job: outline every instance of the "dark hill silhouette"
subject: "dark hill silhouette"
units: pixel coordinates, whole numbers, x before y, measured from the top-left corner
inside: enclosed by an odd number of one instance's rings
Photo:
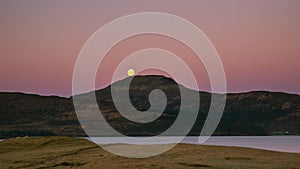
[[[222,119],[214,135],[274,135],[283,134],[300,135],[300,96],[298,95],[276,92],[256,91],[254,92],[228,94],[225,108]],[[0,134],[2,138],[30,135],[53,135],[76,136],[86,136],[78,121],[73,106],[72,97],[68,98],[53,96],[43,96],[19,93],[2,93],[0,95]],[[140,135],[147,136],[156,135],[167,129],[173,122],[176,118],[181,104],[178,85],[174,80],[161,76],[150,75],[152,76],[134,76],[130,88],[130,98],[132,103],[137,109],[142,111],[147,110],[150,106],[148,98],[149,94],[152,90],[157,88],[161,89],[166,93],[168,102],[165,110],[161,117],[150,123],[142,124],[133,122],[122,117],[116,109],[112,101],[111,94],[111,86],[96,91],[97,100],[99,101],[99,107],[107,121],[117,130],[127,135]],[[209,109],[211,94],[206,92],[200,92],[201,99],[199,113],[196,122],[189,135],[199,135]],[[114,83],[119,91],[126,89],[121,84],[130,78],[128,78]],[[187,107],[194,107],[192,101]],[[199,92],[194,90],[191,92]]]

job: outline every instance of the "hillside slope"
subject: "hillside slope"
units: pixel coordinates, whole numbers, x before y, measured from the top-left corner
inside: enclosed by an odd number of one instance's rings
[[[227,94],[227,99],[225,108],[222,119],[214,135],[266,135],[283,134],[300,135],[300,96],[291,94],[272,92],[259,91],[245,93]],[[0,93],[0,134],[2,138],[30,135],[53,135],[76,136],[86,136],[78,122],[73,105],[72,98],[65,98],[53,96],[42,96],[19,93]],[[175,120],[181,105],[178,84],[171,79],[160,76],[135,76],[130,87],[130,96],[132,104],[139,110],[143,111],[148,109],[150,105],[148,98],[150,92],[154,89],[162,89],[166,94],[168,102],[166,108],[161,117],[153,122],[144,124],[133,122],[124,118],[116,109],[112,101],[110,86],[100,90],[96,91],[96,94],[100,109],[107,121],[117,130],[127,135],[142,135],[146,136],[159,134],[168,128]],[[204,92],[200,92],[200,107],[198,117],[190,135],[198,135],[206,118],[210,104],[211,94]],[[128,78],[114,84],[118,91],[126,90],[123,85]],[[192,108],[195,103],[191,102],[186,107]]]

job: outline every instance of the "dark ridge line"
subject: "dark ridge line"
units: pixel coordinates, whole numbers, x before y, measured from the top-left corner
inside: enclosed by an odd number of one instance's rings
[[[86,94],[97,91],[104,90],[113,85],[111,84],[107,86],[102,88],[97,89],[94,91],[89,91],[81,93],[74,95],[68,96],[50,95],[46,95],[33,93],[21,92],[9,92],[11,91],[5,92],[1,92],[0,90],[0,94],[17,94],[30,96],[43,97],[53,97],[65,99],[70,99],[75,96]],[[213,93],[216,94],[224,95],[222,94],[231,95],[245,94],[256,93],[269,93],[284,94],[289,95],[300,96],[300,94],[284,92],[276,91],[258,90],[251,90],[249,91],[234,92],[222,93]],[[190,90],[196,91],[202,93],[212,94],[211,92],[205,91],[201,91],[189,88],[179,83],[173,79],[162,75],[138,75],[134,77],[159,77],[167,79],[169,79],[186,88]],[[132,78],[130,77],[126,77],[126,78],[119,80],[115,81],[113,84],[120,82],[127,79]]]

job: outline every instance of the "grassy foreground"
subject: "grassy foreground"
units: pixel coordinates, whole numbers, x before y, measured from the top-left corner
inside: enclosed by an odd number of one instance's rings
[[[292,153],[284,153],[246,148],[196,145],[180,144],[171,150],[161,155],[144,159],[136,159],[121,157],[111,154],[94,144],[84,139],[65,137],[29,137],[25,138],[14,138],[0,142],[0,168],[74,168],[82,168],[86,169],[99,168],[180,168],[196,168],[223,169],[236,168],[240,169],[245,168],[250,169],[259,168],[300,169],[300,154]]]

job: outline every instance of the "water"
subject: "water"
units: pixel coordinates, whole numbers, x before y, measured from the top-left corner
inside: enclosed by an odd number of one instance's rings
[[[204,144],[205,145],[229,146],[246,147],[260,149],[270,150],[284,152],[289,152],[300,153],[300,136],[213,136],[208,139]],[[125,137],[105,137],[103,138],[92,138],[95,143],[100,144],[115,144],[119,143],[132,144],[165,144],[176,143],[175,140],[179,137],[161,137],[154,142],[150,141],[147,141],[146,137],[141,137],[146,139],[142,141],[137,141],[131,142],[133,141]],[[180,143],[196,144],[200,144],[198,141],[198,137],[187,137]]]
[[[228,136],[222,136],[218,137],[212,137],[204,144],[209,145],[231,146],[245,147],[249,147],[252,148],[270,150],[284,152],[291,152],[300,153],[300,136],[236,136],[232,137]],[[189,137],[184,140],[184,144],[185,143],[197,144],[196,139],[192,137]]]

